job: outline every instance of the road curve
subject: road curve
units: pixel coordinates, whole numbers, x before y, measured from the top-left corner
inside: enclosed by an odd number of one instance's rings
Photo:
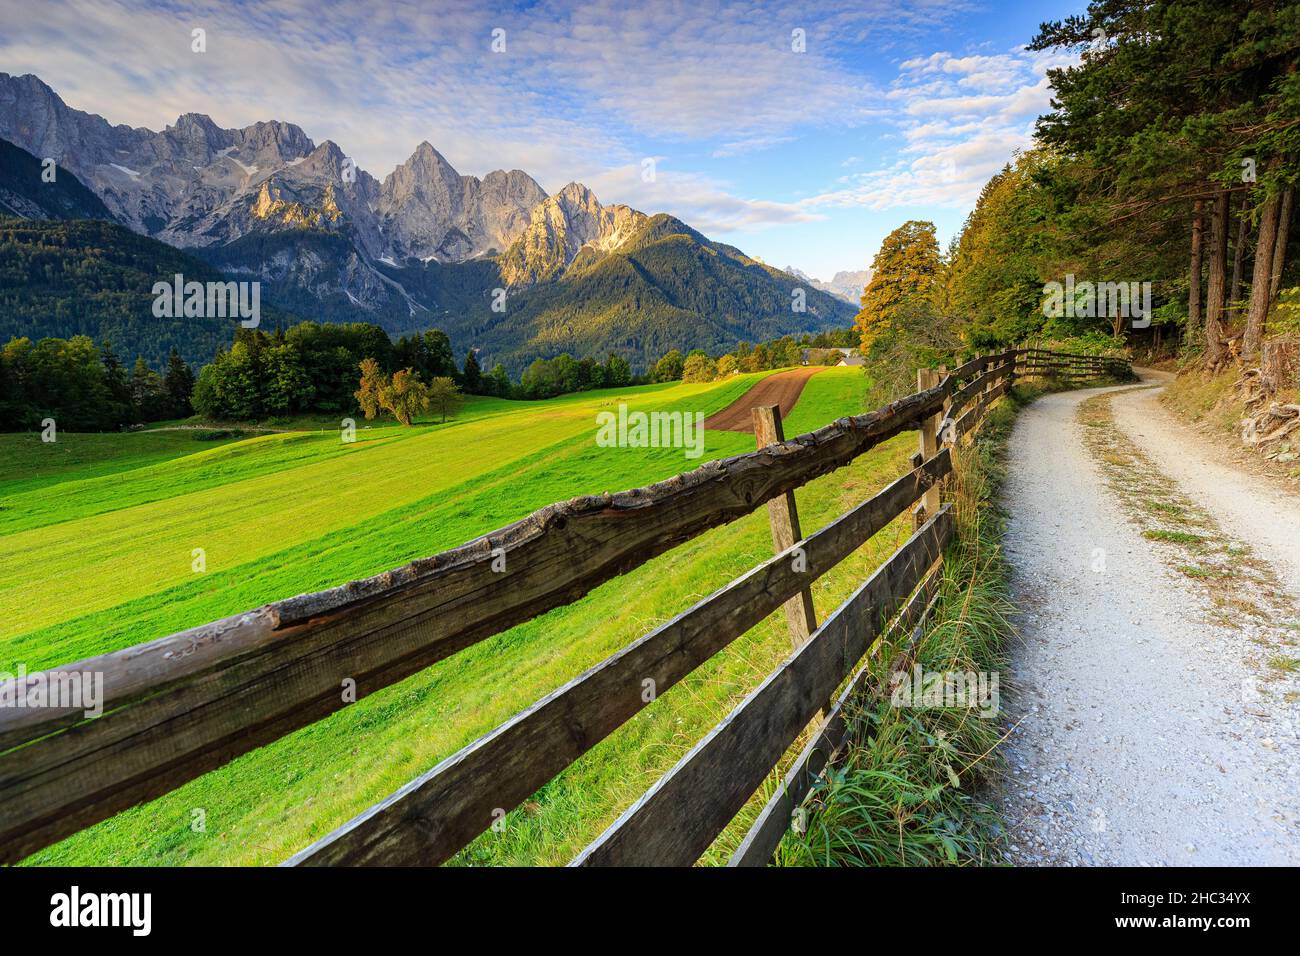
[[[1007,769],[999,797],[1008,829],[1008,860],[1021,865],[1294,865],[1300,862],[1300,790],[1297,704],[1283,693],[1258,694],[1259,681],[1277,682],[1262,661],[1260,629],[1223,622],[1204,593],[1171,563],[1170,545],[1145,539],[1134,516],[1143,506],[1143,476],[1135,477],[1133,499],[1113,489],[1076,413],[1082,402],[1099,393],[1113,392],[1114,423],[1122,437],[1134,428],[1133,443],[1190,498],[1214,480],[1200,473],[1186,448],[1204,439],[1171,418],[1156,420],[1151,408],[1153,376],[1144,373],[1145,385],[1045,395],[1022,412],[1011,437],[1003,504],[1008,514],[1006,544],[1020,629],[1003,690]],[[1212,517],[1222,510],[1224,532],[1241,531],[1223,505],[1211,494],[1197,501]],[[1290,532],[1292,546],[1300,539],[1299,513]]]

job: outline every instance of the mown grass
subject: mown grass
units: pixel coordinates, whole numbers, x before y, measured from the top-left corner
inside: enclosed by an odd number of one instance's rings
[[[907,657],[900,646],[886,645],[870,664],[877,693],[857,699],[849,713],[851,736],[846,751],[813,789],[803,832],[788,832],[776,859],[784,865],[950,865],[995,862],[1001,828],[998,814],[983,794],[997,770],[1000,723],[964,707],[911,708],[891,705],[887,676],[893,667],[919,665],[925,673],[962,672],[998,673],[1004,668],[1006,644],[1012,632],[1007,567],[1000,549],[1003,521],[994,499],[1005,473],[1004,450],[1016,409],[1038,392],[1018,389],[992,409],[973,446],[958,456],[958,473],[951,488],[957,519],[957,537],[944,556],[938,600],[921,638]]]
[[[262,864],[279,862],[550,691],[771,554],[771,539],[764,508],[755,514],[702,536],[555,612],[496,636],[144,806],[135,808],[33,856],[29,864]],[[45,625],[5,640],[3,658],[43,667],[140,641],[302,591],[335,585],[468,540],[556,499],[644,484],[695,466],[677,449],[599,449],[592,440],[594,407],[586,407],[579,432],[530,450],[528,430],[546,428],[547,415],[567,424],[569,410],[530,406],[539,423],[494,419],[514,440],[503,460],[484,464],[473,477],[428,488],[436,469],[421,469],[412,444],[459,455],[443,464],[457,469],[484,446],[452,441],[452,428],[394,437],[366,451],[376,462],[367,475],[379,474],[385,460],[410,464],[408,501],[322,533],[299,526],[298,538],[248,561],[160,587],[93,611],[68,604]],[[489,833],[461,855],[460,863],[563,863],[595,836],[744,696],[790,651],[783,616],[779,611],[672,690],[508,817],[505,833]],[[903,472],[916,438],[904,434],[855,463],[796,492],[805,532],[814,531]],[[861,410],[865,381],[858,369],[825,371],[811,379],[785,426],[789,436]],[[871,541],[814,588],[818,612],[824,616],[906,538],[909,528],[901,520]],[[301,474],[339,460],[335,454],[235,482],[246,485],[274,477],[291,488]],[[709,432],[706,458],[752,449],[751,435]],[[696,388],[694,400],[703,412],[725,406],[746,384],[727,382],[728,388]],[[720,860],[742,831],[743,819],[719,843],[707,861]],[[352,484],[333,489],[334,507],[348,507]],[[190,829],[195,809],[205,810],[206,830]],[[681,403],[680,394],[664,388],[654,400]],[[262,524],[251,524],[246,533],[260,537]],[[268,452],[280,446],[260,438]]]
[[[535,463],[538,455],[563,461],[580,449],[594,450],[595,415],[624,401],[637,410],[717,410],[745,391],[757,376],[738,376],[724,383],[596,392],[552,403],[515,403],[512,411],[408,429],[359,430],[356,443],[344,444],[336,433],[264,435],[160,464],[6,496],[0,514],[0,564],[10,570],[0,582],[0,655],[12,638],[66,621],[72,608],[84,615],[151,598],[170,589],[212,591],[223,578],[243,595],[245,582],[261,583],[264,567],[280,567],[286,552],[336,536],[364,535],[412,505],[434,508],[452,501],[477,505],[483,489],[516,485],[508,463]],[[578,469],[579,480],[603,474],[637,483],[640,469],[623,467],[631,458],[674,463],[677,471],[693,466],[680,450],[620,450],[614,455],[588,455],[595,467]],[[341,581],[320,576],[343,569],[305,559],[300,580],[273,594],[261,588],[244,608]],[[381,548],[365,575],[466,540],[441,537],[435,548],[427,540],[396,561]],[[734,453],[738,436],[714,432],[706,440],[705,458]],[[583,480],[558,491],[560,498],[595,490]],[[533,469],[552,494],[558,488],[544,469]],[[202,549],[206,572],[194,572],[194,549]],[[536,504],[510,516],[514,519],[548,502],[529,498]],[[477,527],[467,538],[495,527]],[[121,436],[125,443],[146,433]],[[656,478],[671,473],[650,468]]]
[[[72,479],[88,479],[127,472],[233,442],[235,438],[200,444],[195,441],[195,433],[187,431],[155,431],[142,433],[106,434],[56,433],[56,442],[43,442],[39,432],[0,434],[0,499],[26,492],[48,491],[52,484]]]

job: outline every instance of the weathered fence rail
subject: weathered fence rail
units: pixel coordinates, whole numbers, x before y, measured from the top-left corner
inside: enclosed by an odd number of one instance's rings
[[[11,862],[140,802],[147,800],[346,706],[341,682],[353,679],[359,699],[501,631],[563,605],[705,531],[751,513],[908,429],[922,432],[914,469],[824,528],[797,542],[533,705],[291,859],[294,864],[430,864],[443,862],[643,708],[642,682],[649,677],[661,693],[789,601],[920,499],[915,535],[814,631],[810,610],[791,657],[574,862],[585,863],[691,863],[730,821],[819,712],[825,715],[813,742],[842,743],[840,705],[831,699],[891,619],[904,630],[934,584],[934,567],[952,531],[951,510],[938,508],[938,485],[953,467],[949,444],[971,430],[1017,375],[1057,375],[1073,380],[1131,373],[1121,361],[1021,349],[976,358],[894,403],[634,491],[583,497],[551,506],[456,549],[341,587],[280,601],[247,613],[56,669],[103,675],[104,714],[89,721],[73,709],[9,707],[39,675],[0,684],[0,862]],[[825,756],[802,755],[732,862],[765,863]]]

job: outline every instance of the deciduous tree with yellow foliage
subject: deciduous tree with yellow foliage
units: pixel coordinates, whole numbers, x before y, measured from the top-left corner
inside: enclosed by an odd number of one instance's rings
[[[933,222],[911,220],[897,228],[886,237],[874,259],[872,277],[861,298],[861,309],[855,319],[855,324],[861,335],[861,352],[868,356],[873,345],[892,328],[900,309],[917,300],[932,301],[942,287],[944,269]]]

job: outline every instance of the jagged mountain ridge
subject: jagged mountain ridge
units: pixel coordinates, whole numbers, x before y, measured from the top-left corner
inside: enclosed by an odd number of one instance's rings
[[[160,132],[111,124],[102,117],[71,108],[40,78],[0,73],[0,136],[39,158],[52,157],[92,189],[121,224],[179,247],[196,247],[229,242],[261,229],[330,223],[347,231],[366,256],[401,261],[409,257],[457,261],[505,249],[524,230],[534,209],[547,195],[525,172],[497,170],[482,178],[461,175],[427,142],[421,143],[409,159],[381,181],[352,164],[337,144],[327,140],[318,146],[296,125],[280,121],[260,122],[241,129],[223,129],[205,114],[187,113]],[[277,201],[291,208],[282,216],[283,208],[267,209]]]
[[[737,336],[751,340],[845,324],[853,312],[832,297],[813,291],[806,312],[790,308],[796,278],[706,238],[670,216],[650,216],[623,205],[604,206],[583,184],[571,183],[552,197],[521,170],[491,172],[481,179],[459,174],[427,141],[381,182],[352,164],[331,140],[316,145],[296,126],[278,121],[227,131],[202,114],[186,114],[160,133],[111,125],[99,116],[71,109],[38,78],[0,75],[0,136],[15,136],[28,151],[62,154],[120,223],[188,250],[231,277],[261,280],[265,302],[324,321],[371,321],[395,334],[441,326],[459,349],[480,348],[482,362],[504,361],[514,373],[531,358],[563,351],[585,354],[623,349],[636,367],[657,359],[654,349],[732,346]],[[681,289],[676,273],[693,275],[716,288]],[[492,310],[501,289],[509,292],[506,312]],[[724,263],[725,269],[697,269],[701,263]],[[641,255],[648,246],[663,242],[655,255]]]
[[[831,280],[827,281],[818,280],[791,266],[786,268],[786,272],[808,282],[815,288],[833,295],[842,300],[856,306],[860,304],[861,297],[872,276],[872,269],[853,271],[837,271]]]
[[[532,211],[527,227],[501,258],[501,270],[504,281],[510,286],[526,286],[557,277],[575,261],[585,246],[598,253],[614,251],[630,239],[650,217],[625,205],[602,206],[589,188],[579,183],[569,183],[560,192],[541,203]]]
[[[483,179],[459,174],[428,141],[422,142],[412,156],[384,179],[376,209],[391,258],[410,257],[443,261],[460,261],[480,255],[503,251],[524,229],[534,208],[546,199],[546,193],[530,176],[519,170],[489,172]]]

